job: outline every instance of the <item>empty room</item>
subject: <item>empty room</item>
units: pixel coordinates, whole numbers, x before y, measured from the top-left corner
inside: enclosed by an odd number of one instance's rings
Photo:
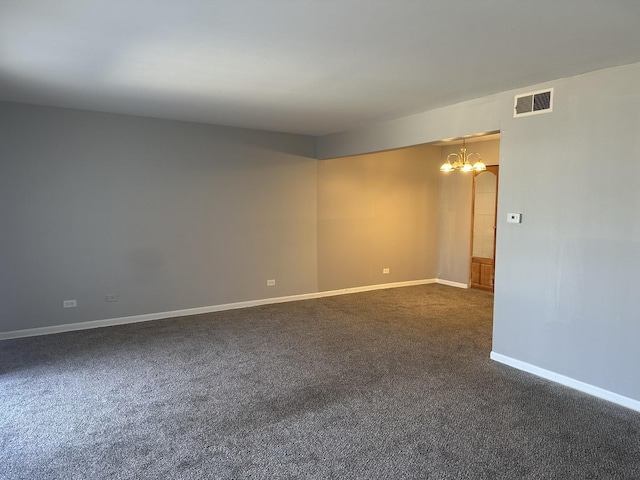
[[[0,355],[0,479],[185,479],[640,478],[640,309],[636,300],[640,257],[640,48],[640,3],[620,0],[522,3],[504,0],[458,1],[209,1],[161,2],[11,0],[0,2]]]

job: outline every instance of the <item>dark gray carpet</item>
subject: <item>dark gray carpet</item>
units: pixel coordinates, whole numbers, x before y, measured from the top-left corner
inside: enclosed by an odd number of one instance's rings
[[[640,414],[490,361],[492,295],[437,285],[427,285],[318,299],[161,321],[0,342],[0,479],[166,479],[245,478],[400,479],[404,478],[571,479],[640,479]]]

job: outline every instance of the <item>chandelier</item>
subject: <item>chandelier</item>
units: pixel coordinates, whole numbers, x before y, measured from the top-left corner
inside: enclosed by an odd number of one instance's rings
[[[459,170],[463,172],[468,172],[475,171],[480,172],[486,170],[486,168],[479,153],[473,153],[467,154],[467,151],[464,138],[460,153],[453,153],[449,154],[444,164],[440,168],[440,172],[450,172],[454,170]],[[477,156],[476,162],[472,164],[470,160],[473,156]],[[452,164],[451,160],[452,156],[454,159]]]

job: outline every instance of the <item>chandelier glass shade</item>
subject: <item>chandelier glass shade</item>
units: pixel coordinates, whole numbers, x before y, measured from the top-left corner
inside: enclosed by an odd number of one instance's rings
[[[466,147],[465,141],[464,138],[460,153],[453,153],[449,154],[444,164],[440,168],[440,172],[450,172],[455,170],[459,170],[465,172],[477,171],[478,172],[486,170],[486,166],[482,161],[482,159],[479,153],[472,153],[468,154]],[[477,157],[475,163],[471,163],[472,157]]]

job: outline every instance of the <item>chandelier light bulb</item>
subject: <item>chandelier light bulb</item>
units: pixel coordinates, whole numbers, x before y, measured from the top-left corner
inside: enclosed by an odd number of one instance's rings
[[[481,171],[485,171],[486,169],[486,165],[480,160],[479,160],[473,164],[473,170],[480,172]]]
[[[453,171],[453,167],[451,163],[447,160],[440,168],[440,171],[443,172],[449,172]]]

